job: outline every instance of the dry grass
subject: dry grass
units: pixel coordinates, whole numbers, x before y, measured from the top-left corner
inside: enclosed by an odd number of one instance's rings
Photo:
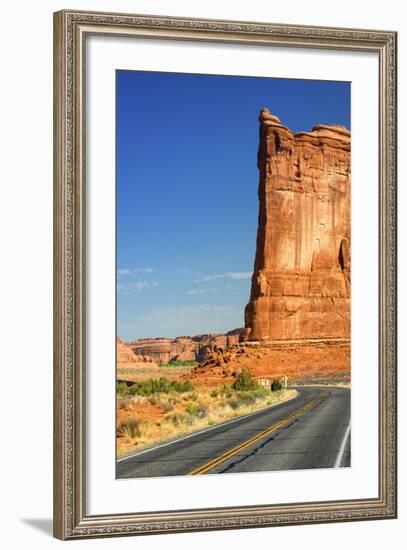
[[[118,363],[117,368],[117,379],[126,380],[137,382],[141,382],[151,378],[157,378],[164,377],[170,380],[179,380],[181,376],[189,373],[194,367],[194,365],[186,366],[163,366],[151,365],[148,363],[144,364],[147,366],[134,366],[130,363]]]
[[[298,393],[294,390],[272,392],[264,390],[248,391],[234,391],[228,385],[215,389],[211,388],[199,387],[190,392],[182,394],[172,393],[164,394],[160,393],[147,397],[139,396],[120,398],[117,403],[117,452],[118,456],[185,434],[199,430],[292,398]]]
[[[117,435],[120,436],[135,439],[143,437],[148,434],[150,426],[148,422],[134,417],[132,417],[127,419],[120,422],[117,428]]]

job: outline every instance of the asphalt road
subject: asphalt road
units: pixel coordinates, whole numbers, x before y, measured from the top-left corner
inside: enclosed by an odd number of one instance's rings
[[[200,475],[208,473],[227,473],[343,467],[350,466],[350,388],[297,387],[299,394],[295,399],[255,413],[155,447],[118,460],[116,466],[116,478],[157,477],[173,475]]]

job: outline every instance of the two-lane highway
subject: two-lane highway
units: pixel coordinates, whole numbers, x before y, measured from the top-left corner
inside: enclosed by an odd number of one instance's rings
[[[350,465],[350,389],[329,387],[297,387],[299,394],[295,399],[207,429],[154,447],[117,460],[116,471],[117,478],[156,477],[175,475],[200,475],[208,473],[225,473],[328,468]]]

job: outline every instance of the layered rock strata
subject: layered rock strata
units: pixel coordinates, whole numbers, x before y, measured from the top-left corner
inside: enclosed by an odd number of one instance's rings
[[[193,336],[181,336],[174,338],[148,338],[136,340],[125,344],[128,350],[135,356],[140,357],[145,360],[152,361],[156,363],[167,363],[171,361],[190,361],[203,362],[215,351],[219,349],[226,349],[237,343],[242,333],[242,328],[231,330],[225,334],[205,334]]]
[[[294,133],[266,108],[259,115],[260,124],[258,158],[259,180],[259,210],[256,252],[250,300],[245,309],[244,341],[259,341],[325,338],[350,338],[350,176],[351,170],[350,133],[344,126],[316,125],[311,132]]]
[[[151,359],[147,357],[144,357],[135,353],[130,346],[123,342],[121,338],[117,337],[116,342],[116,357],[117,363],[144,363],[151,362]]]

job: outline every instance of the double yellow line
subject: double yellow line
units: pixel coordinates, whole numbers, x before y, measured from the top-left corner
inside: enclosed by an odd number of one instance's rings
[[[285,418],[249,439],[243,442],[201,466],[189,472],[187,475],[201,475],[205,473],[229,459],[273,432],[289,423],[290,421],[309,410],[322,400],[323,391],[320,396],[312,399],[299,409],[295,411]]]

